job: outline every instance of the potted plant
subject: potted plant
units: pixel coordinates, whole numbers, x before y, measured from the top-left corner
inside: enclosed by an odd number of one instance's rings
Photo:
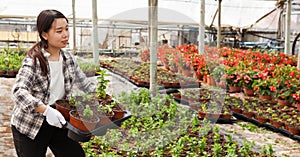
[[[282,118],[281,118],[275,113],[274,112],[271,116],[270,120],[270,124],[275,127],[278,128],[280,128],[284,126],[284,122],[283,122]]]
[[[150,60],[150,51],[147,49],[143,50],[140,52],[141,61],[142,60],[144,62],[149,62]]]
[[[0,76],[6,74],[8,69],[8,68],[5,64],[1,64],[0,62]]]
[[[277,100],[277,103],[281,105],[288,106],[290,106],[292,103],[294,99],[293,98],[293,93],[297,87],[295,88],[296,85],[295,84],[288,86],[278,89],[277,87],[274,95]]]
[[[256,114],[254,116],[257,121],[261,123],[265,123],[269,121],[267,114],[261,110],[257,110]]]
[[[112,109],[114,114],[113,115],[113,119],[118,119],[123,118],[125,113],[126,113],[126,109],[125,106],[121,105],[122,104],[115,102],[117,101],[112,101],[110,105],[112,105]]]
[[[246,69],[242,70],[241,83],[243,88],[244,94],[246,94],[248,96],[253,96],[254,94],[254,89],[253,84],[255,79],[256,81],[258,78],[258,71],[260,70],[256,69],[253,69],[249,67],[250,68],[244,68]]]
[[[300,129],[298,120],[294,118],[290,118],[290,119],[287,120],[291,120],[286,124],[285,125],[287,130],[291,133],[295,135],[299,135],[300,133]]]
[[[229,98],[231,99],[226,99],[225,104],[230,106],[230,108],[233,112],[237,113],[241,113],[242,111],[241,107],[242,107],[241,103],[237,100],[240,98],[234,97]]]
[[[223,106],[222,112],[220,117],[226,119],[230,119],[232,116],[232,114],[227,107]]]
[[[70,124],[72,125],[78,129],[82,131],[88,132],[94,129],[98,123],[100,119],[96,116],[95,117],[94,113],[91,109],[89,105],[85,105],[85,107],[82,113],[79,112],[75,110],[70,111]]]
[[[111,98],[111,96],[106,93],[106,89],[107,85],[109,82],[110,81],[105,78],[105,77],[109,75],[107,74],[106,74],[104,70],[103,69],[97,72],[98,75],[97,78],[97,85],[96,92],[96,96],[100,102],[104,100],[110,100]]]
[[[114,104],[112,104],[108,101],[102,101],[98,106],[96,114],[98,116],[100,120],[98,124],[99,125],[104,125],[110,123],[114,115],[113,108]]]
[[[198,116],[199,118],[203,118],[206,117],[207,113],[207,103],[205,103],[201,104],[198,108]]]
[[[84,93],[79,96],[83,99],[81,99],[81,103],[84,105],[89,105],[92,110],[95,111],[97,110],[97,106],[99,105],[99,100],[98,102],[97,98],[95,98],[93,94],[88,93]]]
[[[224,87],[225,83],[224,76],[226,73],[225,66],[222,64],[217,65],[219,66],[214,67],[214,68],[210,74],[210,76],[212,76],[214,81],[215,81],[217,86],[222,87]]]
[[[239,92],[241,89],[242,84],[241,79],[241,70],[237,67],[229,67],[226,71],[225,77],[228,88],[229,86],[229,91],[232,92]]]
[[[298,110],[299,112],[300,110],[300,90],[297,90],[296,93],[292,94],[293,102],[295,103]]]
[[[279,65],[275,68],[274,73],[274,78],[276,82],[275,86],[276,88],[276,90],[274,92],[274,97],[277,99],[278,103],[278,104],[285,105],[290,105],[293,101],[294,100],[292,95],[297,92],[300,79],[296,78],[299,74],[299,70],[295,67],[290,65]]]
[[[6,56],[2,53],[0,53],[0,75],[6,74],[6,73],[8,69],[7,65]]]
[[[75,102],[75,96],[71,96],[71,98],[69,100],[65,99],[60,99],[55,102],[55,106],[57,110],[61,113],[68,122],[70,120],[70,116],[69,113],[71,110],[75,110],[76,109]]]
[[[269,76],[265,77],[261,77],[260,79],[254,81],[253,85],[255,92],[255,93],[259,94],[259,98],[265,100],[272,100],[273,94],[276,89],[275,85],[276,83],[275,79]]]
[[[158,58],[163,64],[166,70],[170,70],[169,67],[169,59],[168,61],[169,56],[172,52],[172,51],[176,50],[174,48],[170,48],[166,43],[165,45],[163,45],[159,47],[158,48]]]

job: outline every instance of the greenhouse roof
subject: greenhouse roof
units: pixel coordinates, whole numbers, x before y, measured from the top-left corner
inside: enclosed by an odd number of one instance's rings
[[[259,19],[276,8],[276,1],[248,0],[222,0],[222,15],[221,24],[223,25],[237,27],[247,27],[255,23]],[[115,23],[122,22],[142,24],[146,24],[148,20],[148,0],[97,0],[98,12],[98,17],[100,21],[107,21]],[[56,9],[65,14],[68,18],[72,18],[72,0],[50,0],[52,1],[44,0],[1,0],[0,13],[0,18],[4,19],[17,18],[35,19],[39,12],[45,9]],[[158,16],[159,24],[190,25],[198,26],[200,15],[200,7],[199,0],[158,0]],[[91,21],[92,17],[92,0],[76,0],[76,16],[77,20]],[[213,20],[218,6],[216,0],[206,0],[205,17],[205,21],[206,25],[217,25],[217,18]]]

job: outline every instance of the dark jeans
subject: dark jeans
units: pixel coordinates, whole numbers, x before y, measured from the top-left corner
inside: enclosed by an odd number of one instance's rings
[[[17,153],[18,157],[45,157],[48,146],[50,148],[55,157],[82,157],[86,156],[82,148],[79,143],[67,137],[67,129],[62,129],[52,126],[50,126],[44,119],[44,122],[35,139],[33,140],[26,136],[27,135],[22,134],[13,126],[11,127],[12,129],[13,136],[15,148]]]

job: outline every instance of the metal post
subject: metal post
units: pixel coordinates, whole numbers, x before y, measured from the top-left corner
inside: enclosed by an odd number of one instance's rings
[[[198,42],[199,40],[198,47],[198,53],[200,54],[204,54],[204,44],[205,28],[205,0],[201,0],[200,3],[200,18],[199,33],[199,37]]]
[[[182,38],[183,34],[182,36],[183,32],[181,25],[179,28],[181,30],[178,30],[178,45],[182,45],[183,44],[183,40],[182,42],[183,38],[183,36]]]
[[[285,29],[285,46],[284,53],[286,54],[290,54],[290,28],[291,18],[290,20],[291,14],[291,0],[287,0],[286,3],[287,1],[286,14]]]
[[[150,91],[152,96],[155,96],[157,92],[156,90],[157,82],[156,83],[157,77],[157,43],[158,39],[157,38],[158,34],[157,25],[158,15],[157,8],[158,4],[158,0],[150,0],[148,1],[149,5],[148,14],[149,25],[149,29],[150,35],[149,33],[150,45]]]
[[[73,26],[72,24],[73,30],[73,54],[76,54],[77,50],[76,52],[76,23],[75,8],[75,0],[72,0],[72,8],[73,22]]]
[[[99,48],[98,43],[98,28],[97,21],[98,23],[97,12],[97,0],[92,0],[92,14],[93,30],[93,54],[94,62],[95,64],[99,64],[99,53],[98,46]]]
[[[218,22],[217,37],[217,47],[219,48],[220,47],[221,35],[221,4],[222,0],[218,0]]]

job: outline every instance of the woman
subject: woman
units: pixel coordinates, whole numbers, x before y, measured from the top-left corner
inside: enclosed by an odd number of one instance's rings
[[[61,129],[66,122],[62,114],[50,106],[57,100],[62,98],[69,99],[71,95],[74,82],[83,92],[94,92],[96,88],[95,84],[88,81],[83,73],[75,62],[70,53],[61,50],[68,44],[69,35],[68,24],[68,20],[61,12],[54,10],[43,10],[37,18],[37,28],[41,41],[34,45],[27,53],[22,63],[22,65],[16,78],[16,82],[12,90],[14,104],[15,104],[11,120],[13,137],[16,151],[19,157],[44,157],[48,146],[56,157],[80,157],[85,156],[82,148],[79,143],[72,140],[67,137],[67,129]]]

